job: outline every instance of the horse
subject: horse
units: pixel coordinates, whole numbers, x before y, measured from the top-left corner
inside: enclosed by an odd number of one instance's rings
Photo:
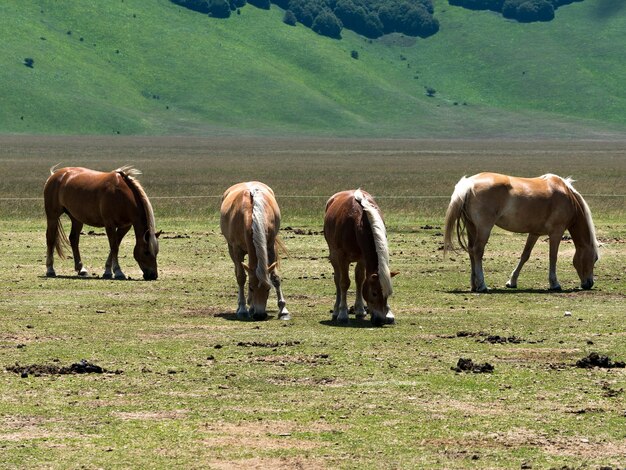
[[[573,262],[581,282],[581,289],[590,290],[594,283],[593,273],[594,265],[598,258],[598,244],[590,210],[585,200],[574,188],[572,179],[549,174],[534,178],[522,178],[492,173],[481,173],[468,178],[464,177],[456,184],[445,218],[444,253],[453,248],[453,235],[455,231],[460,246],[469,253],[471,264],[471,291],[484,292],[489,290],[485,283],[482,264],[484,249],[494,225],[511,232],[529,234],[519,261],[506,284],[507,288],[516,288],[520,271],[528,259],[539,236],[545,235],[549,236],[549,289],[555,291],[561,290],[556,273],[557,253],[565,230],[569,231],[576,249]]]
[[[81,230],[84,224],[96,227],[104,227],[109,241],[110,252],[106,262],[103,278],[127,279],[119,265],[118,259],[119,245],[126,234],[133,226],[136,240],[134,251],[134,257],[141,269],[145,280],[154,280],[158,279],[157,258],[159,247],[158,238],[160,234],[155,232],[155,219],[151,204],[144,190],[136,178],[141,172],[130,166],[125,166],[110,172],[101,172],[79,167],[69,167],[57,169],[52,167],[44,188],[44,202],[47,221],[46,242],[47,240],[46,276],[55,278],[56,274],[53,266],[53,255],[55,248],[60,258],[65,258],[63,247],[71,246],[76,273],[80,276],[86,276],[87,272],[81,260],[79,249],[79,241]],[[65,213],[71,220],[71,231],[68,241],[59,218]]]
[[[249,319],[262,320],[267,319],[266,307],[270,289],[274,286],[278,300],[278,319],[291,320],[281,288],[281,280],[277,272],[279,250],[286,251],[278,236],[282,216],[273,191],[269,186],[257,181],[236,183],[225,191],[222,198],[220,213],[220,224],[221,232],[227,241],[229,253],[234,265],[236,278],[238,285],[238,307],[236,313],[238,319],[245,320]],[[246,271],[249,276],[249,286],[247,300],[243,293],[246,280]],[[244,258],[248,254],[248,264],[244,264]]]
[[[338,192],[327,201],[324,219],[324,235],[329,248],[329,258],[334,270],[334,280],[336,288],[336,299],[331,318],[341,324],[348,324],[347,291],[350,285],[349,268],[351,263],[355,261],[356,300],[354,306],[354,312],[357,319],[363,319],[366,314],[364,299],[367,304],[367,311],[374,326],[394,323],[395,318],[388,304],[388,299],[392,294],[392,278],[399,273],[390,271],[388,246],[385,226],[379,208],[370,194],[362,189]]]

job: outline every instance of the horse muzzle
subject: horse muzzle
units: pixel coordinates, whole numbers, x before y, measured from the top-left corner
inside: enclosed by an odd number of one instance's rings
[[[144,280],[150,281],[152,280],[156,280],[158,277],[158,273],[155,271],[144,271],[143,276]]]
[[[585,290],[588,290],[592,288],[594,284],[594,283],[593,279],[587,279],[587,280],[581,283],[581,288]]]

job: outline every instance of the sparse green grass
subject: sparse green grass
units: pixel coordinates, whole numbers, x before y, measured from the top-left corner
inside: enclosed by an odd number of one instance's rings
[[[211,19],[172,4],[169,0],[109,2],[90,0],[71,3],[27,0],[3,2],[0,6],[0,133],[77,134],[185,134],[216,135],[227,134],[352,136],[367,137],[434,137],[537,136],[582,138],[624,134],[626,97],[621,79],[626,73],[626,55],[621,34],[626,28],[626,15],[598,15],[599,3],[589,0],[560,8],[555,22],[527,24],[512,23],[490,12],[475,12],[448,5],[447,0],[434,1],[442,30],[432,38],[415,40],[394,35],[371,42],[346,30],[342,41],[321,37],[300,25],[295,28],[283,25],[278,7],[267,12],[248,5],[228,20]],[[425,86],[436,89],[436,98],[426,97]],[[33,69],[22,65],[25,58],[35,59]],[[352,50],[359,52],[359,61],[350,57]]]
[[[532,175],[549,171],[576,176],[582,194],[614,193],[624,188],[624,145],[612,143],[267,140],[2,138],[0,197],[39,197],[48,166],[61,160],[106,170],[130,161],[145,171],[141,179],[155,206],[158,227],[165,231],[161,244],[159,281],[143,282],[132,258],[132,238],[123,242],[121,263],[133,281],[121,282],[72,278],[72,260],[57,261],[57,273],[71,277],[44,279],[44,222],[39,201],[20,203],[0,199],[0,322],[0,461],[4,467],[171,468],[519,468],[524,461],[536,468],[622,466],[626,449],[625,370],[581,370],[571,365],[592,350],[626,360],[623,317],[626,286],[626,217],[623,198],[588,198],[604,246],[593,291],[581,292],[571,263],[572,245],[564,242],[558,270],[564,293],[547,293],[547,243],[540,242],[522,274],[518,292],[502,288],[523,246],[523,237],[495,231],[487,249],[485,268],[492,295],[469,294],[469,263],[464,253],[442,259],[440,233],[446,199],[387,199],[382,196],[447,195],[461,174],[487,169]],[[373,330],[366,321],[341,328],[328,322],[334,297],[333,277],[320,227],[324,201],[332,192],[361,185],[379,197],[389,228],[392,268],[400,271],[391,303],[398,325]],[[239,322],[232,319],[237,296],[232,268],[217,224],[217,199],[169,201],[158,196],[217,195],[232,182],[254,177],[272,184],[283,210],[283,226],[311,230],[311,236],[282,230],[290,255],[280,266],[293,321]],[[69,364],[84,358],[121,374],[21,378],[3,368],[13,364]],[[105,237],[85,235],[81,240],[83,259],[99,275],[107,253]],[[494,374],[457,374],[450,370],[460,356],[495,365]],[[480,336],[456,337],[462,331],[523,338],[520,344],[489,344]],[[325,196],[317,199],[292,199],[285,196],[300,194]]]

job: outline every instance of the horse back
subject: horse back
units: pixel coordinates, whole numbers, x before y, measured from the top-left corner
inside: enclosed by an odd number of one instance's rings
[[[264,183],[254,181],[238,183],[228,188],[223,194],[220,212],[220,229],[229,244],[240,247],[249,254],[253,249],[252,236],[253,197],[252,190],[261,191],[265,202],[265,223],[268,246],[273,245],[280,226],[280,211],[272,189]]]
[[[524,178],[491,173],[482,173],[472,177],[473,181],[473,187],[468,199],[467,211],[474,222],[479,224],[492,222],[504,229],[515,232],[526,233],[548,234],[554,228],[568,225],[573,215],[572,196],[565,182],[559,177],[550,175],[534,178]]]
[[[137,203],[132,191],[117,172],[101,172],[79,167],[69,167],[56,170],[48,179],[44,188],[44,199],[47,217],[58,217],[63,213],[67,213],[85,224],[97,227],[112,225],[117,227],[131,225],[137,216]]]
[[[331,197],[327,203],[324,220],[324,235],[331,253],[339,253],[350,262],[361,260],[366,252],[375,251],[373,238],[367,217],[362,207],[354,197],[354,190],[350,190],[337,193]],[[369,201],[375,205],[370,195],[362,191]]]

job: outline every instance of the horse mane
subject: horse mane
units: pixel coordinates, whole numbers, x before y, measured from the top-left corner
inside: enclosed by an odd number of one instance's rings
[[[388,244],[386,234],[386,229],[382,218],[376,207],[368,200],[359,188],[354,193],[354,198],[361,206],[367,215],[371,227],[378,260],[378,274],[383,294],[386,298],[392,294],[392,287],[390,270],[389,265],[389,257]]]
[[[125,165],[113,171],[122,175],[129,186],[139,197],[146,215],[147,229],[149,234],[148,241],[148,247],[151,253],[156,256],[158,249],[158,242],[156,236],[156,229],[154,213],[152,206],[145,191],[142,186],[136,178],[138,176],[142,174],[141,171],[130,165]]]
[[[595,229],[590,209],[588,205],[580,193],[574,188],[573,184],[575,180],[569,176],[565,178],[555,175],[547,174],[542,176],[542,178],[548,178],[553,176],[559,178],[566,186],[578,211],[582,214],[585,219],[589,231],[589,235],[594,247],[595,252],[599,259],[599,244],[597,240]]]
[[[252,237],[257,259],[256,275],[261,283],[271,287],[271,281],[268,270],[268,261],[265,210],[266,208],[266,202],[262,188],[249,183],[250,196],[252,200]]]

